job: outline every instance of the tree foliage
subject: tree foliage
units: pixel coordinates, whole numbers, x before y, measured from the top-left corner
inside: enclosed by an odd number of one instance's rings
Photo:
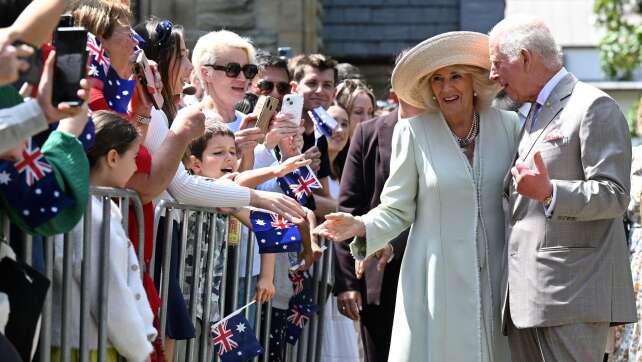
[[[601,52],[601,65],[604,72],[611,78],[621,80],[630,80],[633,73],[642,62],[642,22],[640,18],[642,11],[642,0],[594,0],[594,12],[596,16],[596,24],[604,30],[604,34],[601,38],[599,44]]]

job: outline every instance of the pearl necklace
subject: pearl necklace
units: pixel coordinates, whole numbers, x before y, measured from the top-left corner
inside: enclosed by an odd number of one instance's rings
[[[458,136],[451,130],[452,133],[455,137],[460,147],[460,148],[464,148],[468,146],[473,143],[478,135],[479,131],[479,115],[477,111],[474,111],[473,120],[471,127],[468,133],[465,137],[461,138]]]

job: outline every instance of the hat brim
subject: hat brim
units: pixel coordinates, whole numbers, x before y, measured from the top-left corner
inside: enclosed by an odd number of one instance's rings
[[[481,33],[466,31],[457,31],[440,34],[423,41],[408,51],[401,59],[394,68],[391,81],[392,87],[399,98],[410,105],[423,109],[427,108],[423,97],[424,91],[420,87],[426,85],[422,81],[424,77],[446,66],[459,65],[467,65],[479,67],[490,71],[489,48],[489,39],[487,35]]]

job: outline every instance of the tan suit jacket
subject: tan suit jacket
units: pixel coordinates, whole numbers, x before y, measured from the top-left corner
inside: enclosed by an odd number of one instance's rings
[[[572,74],[567,74],[556,86],[537,115],[532,132],[523,130],[515,158],[525,160],[529,167],[534,168],[532,156],[535,151],[540,151],[552,181],[556,186],[556,202],[551,218],[545,216],[543,204],[517,194],[510,172],[506,177],[504,184],[505,195],[504,206],[507,219],[508,296],[507,300],[513,322],[519,328],[554,326],[574,323],[599,322],[622,323],[637,320],[628,252],[623,229],[622,216],[629,202],[631,146],[627,123],[616,102],[605,93],[576,79]]]

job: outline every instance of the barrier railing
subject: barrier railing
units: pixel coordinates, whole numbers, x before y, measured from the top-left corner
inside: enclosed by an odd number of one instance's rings
[[[154,216],[154,234],[162,227],[165,232],[163,241],[157,242],[155,234],[149,274],[161,278],[155,283],[160,284],[161,301],[159,338],[165,335],[167,327],[167,306],[172,248],[173,225],[175,221],[179,228],[179,254],[178,273],[181,292],[185,291],[186,275],[186,256],[191,247],[192,260],[191,271],[191,284],[188,289],[186,301],[191,319],[197,329],[197,337],[186,341],[178,341],[174,361],[213,361],[215,356],[210,336],[211,318],[215,310],[219,319],[252,300],[255,294],[251,284],[256,239],[251,231],[239,244],[233,245],[228,244],[229,218],[218,214],[216,209],[182,204],[163,200],[157,204]],[[74,314],[79,312],[79,360],[85,362],[90,360],[90,349],[87,331],[90,327],[90,276],[97,267],[100,281],[98,313],[96,319],[98,326],[97,361],[105,361],[108,342],[106,327],[109,265],[109,254],[111,211],[111,200],[118,201],[123,217],[123,227],[127,230],[128,215],[130,203],[134,206],[138,232],[138,255],[141,275],[145,272],[144,253],[144,225],[142,204],[137,193],[131,190],[99,187],[92,187],[90,194],[102,200],[102,225],[92,225],[92,202],[90,197],[83,222],[80,300],[80,310],[72,310],[73,256],[73,241],[70,233],[44,239],[44,274],[50,280],[54,281],[54,251],[56,240],[62,239],[63,249],[61,299],[61,319],[60,361],[72,360],[71,321]],[[311,317],[296,345],[287,347],[286,361],[320,361],[324,323],[324,307],[327,297],[332,258],[332,242],[320,240],[328,248],[321,259],[311,267],[314,289],[314,300],[319,306],[319,313]],[[246,317],[255,320],[255,333],[266,351],[254,361],[270,361],[269,337],[272,325],[271,314],[271,302],[252,308],[245,309]],[[54,285],[53,282],[43,306],[39,350],[39,361],[46,362],[51,361],[52,331],[52,299]],[[33,237],[23,237],[23,260],[32,265]],[[218,306],[212,304],[212,283],[216,272],[220,282]],[[100,245],[99,255],[100,265],[90,265],[94,245]],[[90,241],[93,227],[100,227],[100,243],[92,245]],[[7,218],[1,222],[4,239],[9,241],[9,222]],[[238,299],[241,276],[245,278],[243,301]],[[222,253],[218,258],[222,258],[222,270],[215,271],[218,250]],[[245,274],[240,276],[240,263],[242,257],[246,261]],[[162,253],[160,265],[155,265],[156,253]],[[241,243],[247,244],[244,256],[239,252]],[[203,269],[205,275],[204,284],[200,285],[200,274]],[[263,321],[260,314],[263,308],[265,312]],[[155,275],[155,268],[161,268]],[[166,216],[161,223],[161,215]]]
[[[187,340],[184,355],[184,361],[210,361],[213,353],[211,344],[209,340],[210,318],[212,311],[211,299],[212,287],[209,283],[214,279],[215,252],[223,246],[223,265],[227,264],[227,243],[223,241],[227,238],[227,217],[220,221],[215,208],[207,208],[163,200],[156,205],[154,228],[163,227],[165,232],[162,242],[162,252],[163,258],[160,273],[154,274],[160,276],[161,294],[161,300],[166,301],[169,294],[173,222],[180,220],[179,245],[180,254],[179,265],[179,285],[182,293],[185,286],[185,261],[187,252],[189,248],[190,213],[196,214],[195,227],[196,237],[192,246],[192,272],[188,303],[190,316],[194,325],[200,327],[200,335],[194,339]],[[225,278],[226,271],[224,267],[219,294],[219,316],[223,315],[226,291]],[[164,336],[166,331],[167,309],[167,302],[162,302],[160,316],[160,335]],[[205,269],[205,282],[201,292],[199,272]],[[202,258],[203,244],[207,242],[206,257]],[[199,306],[202,311],[199,324],[196,318]],[[201,306],[196,305],[202,293]],[[153,257],[152,262],[152,271],[156,268]],[[154,254],[159,250],[155,242],[154,249]],[[207,237],[204,239],[204,227],[207,231]],[[179,216],[175,218],[174,212],[180,212]],[[160,219],[164,214],[164,220],[162,225]],[[203,258],[205,262],[205,267],[201,266]],[[177,345],[176,354],[181,349]]]
[[[73,257],[73,242],[71,232],[53,237],[43,238],[44,274],[52,283],[47,293],[43,307],[39,342],[39,361],[44,362],[51,361],[52,335],[52,309],[54,289],[58,287],[54,284],[54,251],[56,242],[62,241],[63,254],[62,267],[62,289],[55,292],[61,294],[60,341],[60,361],[71,361],[72,351],[71,331],[76,327],[71,324],[72,316],[78,312],[79,328],[78,354],[80,362],[89,361],[90,349],[87,333],[90,321],[90,296],[89,277],[94,266],[89,262],[93,246],[90,241],[92,225],[92,197],[99,197],[103,202],[101,236],[99,256],[100,263],[99,268],[99,306],[97,318],[98,330],[97,356],[99,361],[105,361],[108,342],[106,329],[108,284],[106,281],[109,273],[109,258],[104,256],[109,254],[111,200],[116,199],[120,205],[123,215],[123,227],[127,229],[129,202],[134,204],[138,224],[139,240],[144,240],[144,231],[142,213],[142,204],[137,193],[131,190],[100,187],[91,187],[86,211],[83,220],[82,254],[80,278],[80,309],[72,309]],[[33,252],[34,237],[23,233],[22,259],[29,265],[33,264],[32,252]],[[2,220],[4,240],[10,242],[10,220],[6,218]],[[142,244],[138,251],[138,259],[142,261],[143,251]]]

